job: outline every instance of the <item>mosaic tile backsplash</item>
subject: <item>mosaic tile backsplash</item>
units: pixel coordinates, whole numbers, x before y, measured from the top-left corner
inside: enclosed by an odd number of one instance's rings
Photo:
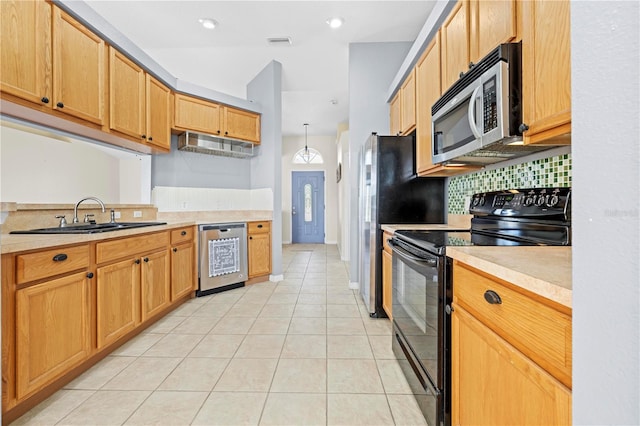
[[[497,169],[479,172],[458,177],[454,177],[449,180],[449,198],[448,213],[453,214],[468,214],[468,210],[465,211],[465,199],[475,193],[488,191],[521,188],[558,187],[570,187],[572,174],[571,155],[565,154]]]

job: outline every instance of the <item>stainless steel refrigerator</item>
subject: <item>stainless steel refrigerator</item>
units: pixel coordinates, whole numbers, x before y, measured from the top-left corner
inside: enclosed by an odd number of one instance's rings
[[[444,223],[445,215],[445,178],[417,178],[415,166],[415,144],[413,136],[378,136],[374,133],[367,140],[361,151],[360,162],[360,207],[359,211],[360,237],[360,271],[359,275],[360,293],[372,317],[386,317],[382,304],[382,224],[405,224]]]

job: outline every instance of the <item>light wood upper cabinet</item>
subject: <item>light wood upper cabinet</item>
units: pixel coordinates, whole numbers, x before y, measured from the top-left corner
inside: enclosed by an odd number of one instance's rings
[[[220,130],[220,105],[193,97],[181,94],[175,94],[174,99],[174,128],[181,130],[190,130],[212,135],[217,135]]]
[[[248,274],[249,278],[265,275],[271,273],[271,223],[266,220],[261,222],[249,222],[247,234],[248,236]]]
[[[400,109],[401,119],[401,134],[406,135],[415,129],[416,125],[416,87],[415,68],[406,78],[401,87],[401,95],[400,99],[401,105]]]
[[[137,139],[145,137],[145,73],[142,68],[129,59],[113,47],[109,47],[109,73],[110,129],[117,131]]]
[[[106,55],[105,42],[67,14],[54,6],[53,16],[53,108],[78,118],[100,125],[105,124],[105,101]]]
[[[470,166],[443,166],[432,162],[432,130],[431,109],[433,105],[442,95],[441,86],[440,47],[440,34],[438,33],[430,43],[416,65],[416,171],[419,176],[432,176],[437,177],[452,176],[470,171],[479,168]]]
[[[551,1],[537,0],[517,3],[522,9],[522,60],[523,82],[523,123],[529,128],[523,134],[525,143],[569,143],[571,128],[571,66],[570,43],[570,0]]]
[[[441,81],[442,91],[445,92],[458,80],[461,72],[467,72],[469,68],[469,0],[459,0],[458,2],[445,21],[440,29],[442,46],[441,57]]]
[[[147,143],[151,144],[169,152],[171,144],[171,128],[172,108],[171,93],[170,89],[147,73],[145,78],[146,84],[146,129]]]
[[[401,132],[401,91],[399,90],[391,101],[390,104],[390,135],[399,135]]]
[[[51,105],[52,90],[51,73],[51,5],[44,1],[2,0],[0,4],[0,91],[40,105],[46,104]]]
[[[454,260],[453,273],[452,354],[452,425],[473,424],[484,425],[507,424],[546,424],[571,425],[571,334],[571,309],[539,297],[533,297],[515,284],[509,283]],[[489,303],[485,295],[490,291],[501,303]],[[485,399],[477,398],[479,394],[485,395]]]
[[[516,23],[517,19],[516,0],[471,0],[469,8],[470,16],[470,32],[469,43],[470,53],[470,61],[476,63],[499,45],[499,44],[506,43],[516,40],[517,36],[517,31]]]
[[[228,107],[223,107],[222,112],[223,116],[222,121],[222,127],[224,130],[224,135],[231,138],[244,140],[258,144],[260,143],[260,133],[261,129],[260,122],[260,115],[255,113]]]

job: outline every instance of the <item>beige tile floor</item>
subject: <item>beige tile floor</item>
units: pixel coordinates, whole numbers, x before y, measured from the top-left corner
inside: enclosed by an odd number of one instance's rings
[[[340,259],[335,245],[285,245],[283,249],[284,280],[277,283],[266,282],[188,301],[13,423],[33,425],[369,425],[426,425],[391,349],[391,327],[388,319],[370,319],[357,293],[349,289],[346,264]]]

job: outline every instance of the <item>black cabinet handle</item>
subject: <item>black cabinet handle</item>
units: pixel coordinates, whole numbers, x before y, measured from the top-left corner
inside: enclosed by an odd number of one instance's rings
[[[476,65],[472,62],[470,62],[469,65],[469,69],[471,69]]]
[[[178,251],[178,249],[177,248],[173,248],[173,251],[174,253]]]
[[[228,135],[228,131],[225,131],[224,134],[227,135]]]
[[[249,236],[249,239],[251,240],[254,238],[251,236]]]
[[[61,102],[59,102],[55,105],[59,108],[64,108],[64,104]]]
[[[91,279],[95,276],[94,275],[92,272],[88,272],[90,273],[87,273],[86,277],[90,279]]]
[[[133,262],[138,265],[141,263],[140,260],[141,259],[137,259]]]
[[[522,123],[519,127],[518,129],[520,133],[524,133],[525,131],[529,130],[529,126],[524,123]]]
[[[48,104],[50,101],[48,97],[42,97],[41,99],[41,103],[42,102],[46,104]]]
[[[495,291],[491,290],[487,290],[484,294],[484,297],[486,301],[490,304],[502,304],[502,301],[499,295]]]
[[[141,136],[142,139],[146,139],[146,135],[144,134],[142,135]]]
[[[146,257],[143,259],[145,263],[148,263],[149,262],[149,258],[147,257]]]
[[[55,262],[59,262],[64,261],[69,257],[66,254],[62,253],[55,255],[52,260]]]
[[[220,134],[222,132],[219,130],[217,130],[217,134]]]
[[[257,226],[258,228],[262,228],[264,226],[262,224],[258,224]]]
[[[154,140],[153,139],[151,136],[147,139],[150,141]]]
[[[464,76],[464,72],[461,71],[459,74],[459,78],[462,78]]]
[[[181,233],[181,236],[183,236],[187,235],[187,232],[183,230]]]

